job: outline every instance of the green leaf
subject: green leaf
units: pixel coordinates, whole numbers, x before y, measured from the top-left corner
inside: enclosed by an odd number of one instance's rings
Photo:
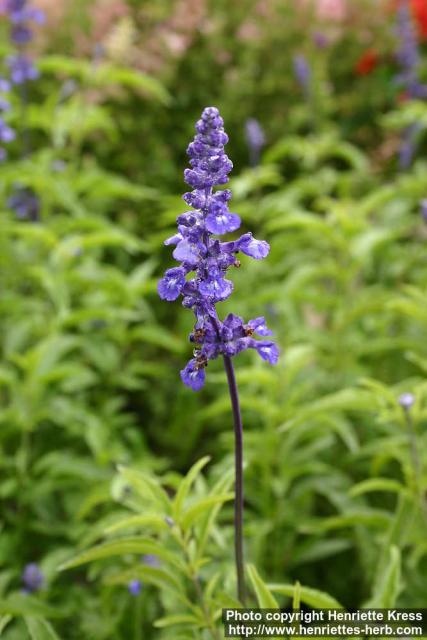
[[[389,548],[388,555],[388,560],[377,580],[371,600],[367,606],[370,608],[390,608],[395,606],[400,587],[401,563],[401,556],[399,548],[393,545]]]
[[[180,484],[173,503],[173,512],[174,516],[178,521],[180,518],[184,503],[185,500],[193,483],[203,468],[209,462],[210,458],[209,456],[205,456],[195,463],[190,469],[185,477]]]
[[[198,607],[194,605],[186,596],[184,587],[176,577],[163,568],[157,568],[141,565],[116,574],[106,576],[104,583],[110,585],[115,585],[120,584],[127,585],[132,579],[141,579],[144,583],[151,584],[159,589],[172,593],[174,598],[190,610],[198,612]]]
[[[105,63],[99,65],[95,79],[95,83],[108,86],[112,83],[116,83],[134,90],[139,90],[147,96],[155,98],[164,104],[170,103],[170,95],[162,84],[156,79],[140,71],[135,70],[128,67],[120,67]]]
[[[203,626],[204,622],[198,618],[189,614],[178,614],[174,615],[168,616],[158,619],[153,625],[157,628],[164,628],[176,625],[189,625],[199,627]]]
[[[335,598],[324,592],[312,588],[300,586],[300,600],[307,605],[314,608],[336,608],[341,609],[343,607]],[[295,591],[295,585],[287,584],[269,584],[268,587],[272,592],[287,596],[294,599]]]
[[[270,589],[263,581],[259,575],[254,565],[248,565],[248,575],[252,585],[256,594],[259,607],[264,608],[280,608],[276,600],[272,594]]]
[[[134,537],[130,537],[100,544],[76,556],[63,564],[59,568],[60,571],[76,567],[94,561],[117,556],[123,556],[127,554],[152,554],[157,556],[168,564],[172,564],[182,570],[182,565],[177,559],[175,555],[165,549],[164,545],[153,541],[149,539]]]
[[[185,511],[180,521],[182,528],[186,530],[191,527],[195,520],[201,517],[209,508],[219,504],[220,505],[227,501],[233,500],[234,496],[234,493],[225,493],[227,494],[209,496],[200,500]]]
[[[197,554],[199,558],[203,555],[206,544],[212,530],[221,507],[221,504],[217,504],[209,513],[204,516],[200,525],[199,530]],[[219,495],[229,490],[234,480],[234,469],[230,469],[223,474],[223,475],[215,484],[209,494],[211,496]]]
[[[398,481],[386,478],[380,478],[378,477],[365,480],[353,486],[350,491],[350,496],[357,496],[362,495],[366,493],[377,491],[389,491],[399,493],[405,489],[403,485]]]
[[[239,600],[228,593],[222,591],[218,591],[215,597],[215,601],[219,608],[241,608],[242,605]]]
[[[325,531],[361,525],[382,529],[387,527],[390,523],[391,517],[389,513],[383,510],[371,509],[365,509],[331,517],[306,523],[303,527],[304,532],[310,533],[312,532],[319,533],[319,531]]]
[[[2,635],[2,633],[8,624],[13,620],[13,616],[11,615],[3,615],[1,616],[0,617],[0,635]]]
[[[146,343],[155,345],[171,352],[179,354],[183,352],[184,349],[182,340],[163,327],[146,325],[137,328],[133,333],[134,339],[139,339]]]
[[[159,505],[159,508],[167,514],[169,514],[171,505],[168,496],[161,486],[160,483],[147,474],[125,467],[119,466],[119,473],[135,492],[142,498],[146,500],[148,499],[155,502]]]
[[[170,96],[166,89],[158,80],[132,68],[119,66],[106,62],[102,62],[95,68],[91,61],[57,55],[49,55],[41,58],[38,62],[40,69],[46,73],[57,73],[61,75],[65,74],[79,78],[83,81],[90,82],[92,86],[103,86],[107,87],[113,84],[117,84],[134,90],[141,91],[148,97],[157,99],[164,104],[170,103]]]
[[[331,539],[317,539],[314,537],[310,537],[306,542],[301,544],[295,551],[292,558],[292,564],[298,565],[304,563],[316,561],[335,555],[350,548],[352,544],[350,540],[346,538],[339,538],[335,536]]]
[[[110,576],[105,579],[105,584],[128,584],[133,578],[140,578],[145,582],[164,589],[172,590],[176,593],[182,591],[182,586],[178,579],[174,577],[171,573],[162,568],[152,567],[142,565]]]
[[[51,607],[33,596],[15,593],[10,595],[7,599],[0,599],[0,614],[4,615],[23,616],[61,617],[64,613],[55,608]]]
[[[56,633],[50,623],[42,618],[26,616],[24,619],[31,638],[31,640],[60,640],[59,636]]]
[[[164,517],[153,514],[144,514],[142,515],[136,515],[127,517],[114,523],[104,530],[104,534],[108,535],[124,529],[145,528],[159,530],[168,530],[169,526],[166,522]]]

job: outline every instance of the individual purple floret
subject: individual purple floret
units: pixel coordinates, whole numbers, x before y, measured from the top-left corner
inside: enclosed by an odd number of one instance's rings
[[[406,392],[400,395],[398,400],[401,407],[405,410],[410,410],[415,402],[415,398],[413,394],[409,392]]]
[[[223,322],[219,320],[215,305],[229,297],[233,289],[233,283],[224,276],[231,266],[241,266],[236,254],[243,253],[255,259],[264,259],[270,250],[267,242],[256,240],[251,233],[246,233],[236,240],[224,242],[214,236],[236,231],[240,225],[239,215],[229,212],[228,203],[232,195],[229,190],[213,191],[213,186],[227,184],[232,165],[223,148],[229,139],[223,128],[223,121],[216,107],[205,108],[196,126],[196,136],[187,151],[190,158],[190,169],[186,169],[184,175],[186,181],[194,190],[183,195],[183,199],[192,209],[177,217],[178,232],[165,241],[165,245],[174,245],[173,257],[182,265],[167,270],[164,276],[158,283],[158,291],[161,298],[171,302],[181,296],[183,306],[193,310],[196,321],[190,340],[194,346],[193,357],[181,372],[183,382],[197,392],[205,383],[205,369],[209,360],[216,358],[220,355],[231,356],[249,348],[255,349],[263,359],[274,365],[278,359],[278,349],[272,341],[256,341],[253,335],[266,336],[271,335],[265,324],[264,318],[257,318],[246,323],[238,316],[230,313]]]
[[[260,153],[266,142],[264,132],[259,122],[254,118],[249,118],[245,124],[246,141],[249,149],[250,161],[251,166],[257,166],[259,163]]]
[[[131,595],[135,596],[135,597],[139,595],[142,589],[142,583],[141,581],[137,579],[132,579],[128,584],[128,590]]]
[[[405,1],[400,3],[397,13],[397,22],[396,31],[399,41],[399,45],[396,54],[397,61],[401,69],[401,72],[396,79],[399,85],[402,86],[409,98],[416,99],[422,99],[427,98],[427,86],[421,83],[419,77],[420,64],[421,62],[417,36],[416,29],[411,13],[410,3]]]
[[[24,592],[28,593],[32,593],[38,591],[43,587],[44,581],[44,577],[39,567],[36,563],[30,563],[25,566],[21,579],[23,584],[23,588]]]

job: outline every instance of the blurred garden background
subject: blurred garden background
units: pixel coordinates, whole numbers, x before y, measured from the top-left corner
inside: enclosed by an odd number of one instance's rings
[[[270,256],[260,263],[242,257],[242,268],[233,271],[234,295],[218,309],[250,318],[265,315],[282,352],[274,368],[247,352],[235,359],[245,432],[245,546],[251,604],[263,606],[426,607],[427,586],[427,0],[0,0],[0,636],[6,640],[185,640],[221,638],[221,607],[237,605],[233,555],[233,428],[228,391],[221,361],[210,364],[207,385],[196,394],[182,384],[178,373],[191,355],[192,314],[177,302],[168,304],[157,297],[157,280],[174,262],[163,240],[174,233],[176,216],[184,212],[186,150],[203,107],[219,107],[230,141],[232,207],[248,230],[271,244]]]

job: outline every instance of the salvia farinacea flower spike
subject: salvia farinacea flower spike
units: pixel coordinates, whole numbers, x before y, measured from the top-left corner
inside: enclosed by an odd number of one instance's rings
[[[0,162],[6,159],[7,153],[5,149],[2,145],[12,142],[15,138],[15,131],[7,124],[3,118],[3,115],[10,110],[10,104],[5,95],[10,91],[10,83],[5,79],[0,77],[0,148]]]
[[[235,499],[234,503],[235,555],[238,598],[245,605],[245,590],[243,546],[243,430],[237,386],[231,357],[249,348],[255,349],[262,358],[272,364],[277,362],[279,354],[277,346],[270,340],[256,340],[253,335],[267,337],[272,334],[262,316],[245,323],[241,317],[231,313],[222,321],[217,314],[216,304],[228,298],[233,290],[233,284],[226,276],[228,268],[241,266],[238,257],[240,252],[257,260],[265,258],[270,250],[267,242],[258,240],[249,232],[234,240],[224,241],[217,237],[237,231],[241,223],[239,216],[229,210],[231,191],[224,189],[214,191],[215,187],[226,184],[233,165],[224,150],[224,146],[228,141],[218,109],[214,107],[204,109],[200,120],[196,124],[196,136],[189,146],[187,152],[190,158],[190,166],[184,173],[185,181],[194,189],[183,196],[185,201],[192,209],[178,216],[178,232],[165,241],[165,245],[175,245],[173,256],[181,265],[168,269],[158,285],[159,296],[171,302],[182,296],[182,305],[193,310],[195,317],[195,324],[189,340],[194,346],[193,356],[181,373],[182,381],[196,392],[205,384],[205,370],[209,361],[222,355],[229,388],[234,423],[235,445]]]
[[[421,58],[416,29],[413,18],[410,4],[408,0],[401,0],[398,8],[396,32],[398,37],[399,43],[396,55],[397,61],[400,67],[401,71],[396,80],[405,92],[408,98],[415,99],[427,99],[427,86],[420,81],[420,76]]]
[[[37,79],[38,75],[38,71],[31,60],[24,51],[25,47],[33,40],[33,35],[30,24],[33,23],[42,24],[44,21],[44,15],[43,11],[35,7],[31,6],[29,0],[0,0],[0,13],[6,13],[10,22],[10,40],[17,50],[17,52],[8,57],[7,61],[10,71],[10,78],[12,83],[18,85],[24,84],[28,81]]]
[[[256,240],[250,232],[245,233],[235,240],[223,241],[216,237],[234,232],[240,227],[241,221],[238,215],[229,211],[230,190],[222,189],[214,192],[214,188],[228,182],[232,163],[223,149],[229,138],[223,129],[223,120],[214,106],[205,109],[196,125],[197,134],[189,146],[187,152],[190,158],[190,167],[184,173],[185,180],[194,190],[183,195],[183,199],[193,209],[177,216],[178,232],[165,241],[165,245],[176,245],[172,255],[181,265],[168,269],[158,285],[158,291],[161,298],[172,302],[182,295],[182,305],[193,310],[196,320],[190,341],[194,346],[194,355],[181,372],[183,382],[197,392],[205,384],[205,369],[209,361],[220,356],[233,356],[249,348],[254,348],[263,359],[274,365],[278,359],[278,349],[272,340],[255,340],[254,335],[266,337],[271,335],[264,318],[259,317],[245,323],[242,318],[231,313],[222,322],[218,316],[215,304],[229,298],[233,290],[233,284],[226,276],[228,268],[241,266],[237,254],[242,253],[257,260],[265,258],[270,251],[267,241]]]

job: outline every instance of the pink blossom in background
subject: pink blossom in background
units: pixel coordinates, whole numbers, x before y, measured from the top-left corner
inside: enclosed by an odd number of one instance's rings
[[[314,3],[316,13],[318,18],[324,20],[338,22],[342,22],[347,18],[348,8],[347,0],[315,0]]]
[[[237,31],[237,38],[240,40],[249,42],[254,41],[260,38],[261,34],[259,27],[255,21],[251,20],[247,20],[242,23]]]
[[[317,11],[318,17],[322,19],[340,22],[344,20],[347,16],[348,9],[346,0],[317,0]]]

